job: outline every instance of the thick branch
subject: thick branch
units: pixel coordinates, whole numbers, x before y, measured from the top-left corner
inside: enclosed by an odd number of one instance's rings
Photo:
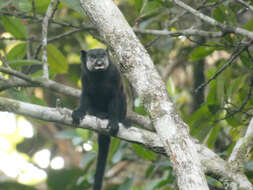
[[[26,82],[26,81],[15,78],[13,78],[8,80],[0,76],[0,92],[10,88],[21,87],[31,87],[36,85],[31,85],[31,84]]]
[[[34,78],[30,78],[30,77],[22,73],[9,68],[0,67],[0,72],[1,72],[12,75],[12,76],[17,77],[16,78],[8,80],[2,77],[0,77],[0,81],[3,81],[3,85],[0,87],[0,91],[6,90],[6,89],[14,87],[32,87],[30,86],[37,87],[41,87],[46,88],[55,92],[69,96],[75,97],[79,99],[81,94],[81,90],[76,89],[56,82],[51,80],[39,77]],[[127,118],[134,123],[141,126],[146,129],[153,131],[154,129],[150,120],[143,116],[137,114],[133,112],[128,111],[128,113]]]
[[[236,170],[236,172],[234,169],[230,164],[222,159],[216,154],[214,152],[207,148],[203,145],[196,144],[197,149],[200,154],[199,155],[201,162],[204,167],[205,173],[209,173],[210,172],[214,174],[216,176],[220,178],[225,178],[226,180],[230,180],[236,183],[237,189],[244,190],[253,190],[253,186],[252,185],[247,178],[247,177],[240,172]]]
[[[196,149],[189,135],[187,126],[182,120],[174,108],[172,103],[169,98],[166,90],[165,85],[156,70],[150,57],[135,35],[133,31],[116,5],[110,0],[80,0],[81,5],[86,13],[110,47],[114,50],[116,56],[120,63],[122,72],[124,73],[140,97],[143,98],[145,107],[150,115],[154,126],[165,148],[167,154],[170,155],[177,178],[179,189],[184,190],[195,190],[199,189],[204,190],[208,189],[205,177],[203,173]]]
[[[236,165],[243,166],[245,162],[247,159],[248,154],[253,145],[253,118],[252,118],[247,129],[246,133],[243,137],[238,140],[230,156],[228,161],[232,163],[234,162],[238,163],[234,165]]]
[[[55,122],[61,124],[71,126],[75,125],[72,124],[71,110],[64,108],[51,108],[23,102],[14,100],[7,98],[0,97],[0,111],[6,111],[38,119],[51,122]],[[127,128],[120,125],[120,129],[117,137],[127,141],[145,145],[146,147],[151,149],[158,153],[165,153],[162,147],[161,143],[159,139],[155,133],[133,127]],[[97,118],[93,116],[86,115],[84,119],[79,126],[75,126],[81,128],[87,129],[102,133],[108,133],[107,124],[108,120],[102,120]]]
[[[45,121],[54,122],[68,126],[72,126],[71,110],[64,108],[51,108],[32,104],[1,97],[0,98],[0,110],[5,111],[12,112],[17,114],[34,118]],[[244,175],[238,172],[235,172],[229,164],[203,145],[195,144],[195,148],[196,147],[199,154],[198,155],[200,158],[206,172],[211,172],[219,176],[227,178],[234,181],[238,184],[239,189],[244,190],[253,190],[253,187]],[[120,126],[118,137],[126,141],[135,143],[140,144],[148,148],[157,153],[164,155],[165,151],[164,147],[160,139],[156,133],[151,132],[133,127],[127,129],[121,125]],[[107,121],[96,118],[92,116],[87,115],[78,127],[85,129],[93,130],[98,132],[107,133],[106,125],[107,127]]]

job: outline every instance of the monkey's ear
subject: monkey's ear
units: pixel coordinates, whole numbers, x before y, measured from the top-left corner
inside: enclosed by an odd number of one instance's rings
[[[81,51],[81,56],[86,56],[87,52],[88,51],[82,50]]]
[[[82,63],[86,63],[86,59],[87,51],[83,50],[81,50],[81,59]]]

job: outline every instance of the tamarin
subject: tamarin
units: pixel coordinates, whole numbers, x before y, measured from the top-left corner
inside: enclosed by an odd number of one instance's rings
[[[127,107],[126,98],[120,73],[117,68],[110,59],[109,53],[103,49],[94,49],[86,51],[82,50],[81,53],[82,75],[81,77],[82,87],[82,91],[80,101],[80,106],[72,112],[73,124],[79,124],[81,119],[87,114],[93,115],[101,118],[105,118],[109,120],[108,126],[110,135],[115,136],[119,129],[119,121],[127,126],[131,125],[126,120],[126,113]],[[109,149],[110,141],[110,136],[103,134],[98,134],[98,155],[96,167],[95,178],[93,190],[101,190],[104,173]]]

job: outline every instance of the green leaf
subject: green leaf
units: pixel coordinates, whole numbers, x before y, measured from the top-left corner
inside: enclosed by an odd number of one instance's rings
[[[83,141],[88,141],[89,140],[90,132],[89,130],[86,130],[78,128],[79,129],[76,129],[77,134],[81,137],[82,137]]]
[[[10,17],[8,17],[2,16],[2,22],[3,26],[7,32],[11,33],[13,36],[19,39],[26,38],[27,34],[27,31],[25,26],[21,20],[16,18]]]
[[[214,148],[215,143],[217,138],[218,138],[219,133],[222,128],[221,127],[218,123],[217,125],[213,126],[210,133],[209,137],[207,141],[208,148]]]
[[[251,62],[247,53],[245,52],[243,52],[242,54],[241,52],[240,59],[245,67],[249,69],[252,69],[252,65],[253,66]]]
[[[237,95],[239,90],[243,85],[244,87],[244,81],[247,76],[240,76],[236,78],[235,78],[232,80],[231,81],[227,91],[227,93],[229,96],[229,98],[233,98],[234,97],[232,96],[236,94]]]
[[[0,9],[7,7],[13,0],[0,0]]]
[[[26,43],[21,43],[15,46],[8,52],[7,56],[7,60],[8,62],[12,60],[21,59],[23,59],[26,54]]]
[[[15,0],[13,3],[14,7],[19,10],[21,11],[28,12],[32,10],[32,6],[29,0]]]
[[[233,127],[239,127],[237,126],[241,125],[241,119],[239,119],[234,116],[232,117],[228,117],[226,120],[228,124],[229,125]]]
[[[17,67],[26,66],[38,64],[42,64],[43,63],[37,60],[10,60],[12,61],[8,61],[9,66],[15,69],[19,68]]]
[[[196,61],[204,58],[212,53],[216,48],[214,47],[205,47],[202,46],[195,48],[192,52],[190,56],[190,58],[192,61]]]
[[[10,190],[38,190],[38,188],[32,187],[28,185],[24,185],[17,182],[14,182],[13,180],[13,182],[6,180],[6,182],[2,182],[0,183],[1,187],[1,189]]]
[[[142,158],[147,159],[145,160],[150,160],[152,161],[156,159],[156,154],[153,152],[146,149],[139,145],[135,144],[133,144],[132,147],[133,149],[138,155],[139,156]]]
[[[37,105],[48,106],[48,105],[44,99],[39,98],[35,96],[30,96],[30,94],[28,98],[29,98],[29,102],[30,102]]]
[[[142,14],[147,14],[157,10],[160,6],[161,8],[161,4],[157,1],[149,1],[145,6],[142,12]]]
[[[82,14],[84,14],[84,12],[82,8],[81,9],[80,1],[78,0],[60,0],[65,3],[69,6],[69,7]]]
[[[97,154],[94,152],[87,152],[83,158],[80,163],[80,166],[83,167],[85,166],[95,159]]]
[[[135,2],[135,6],[137,11],[140,12],[143,5],[143,0],[136,0]]]
[[[35,104],[47,106],[47,103],[42,99],[40,99],[32,95],[29,95],[29,97],[25,91],[13,88],[8,90],[7,89],[7,93],[10,98],[16,99],[21,101],[28,102]]]
[[[217,99],[216,103],[220,105],[223,104],[224,100],[224,95],[225,83],[226,79],[225,77],[225,73],[223,73],[217,77],[216,82],[216,89]]]
[[[222,23],[226,20],[227,16],[226,13],[228,10],[227,11],[227,7],[223,6],[220,6],[216,8],[215,8],[213,12],[213,18],[218,21]]]
[[[220,103],[217,91],[217,80],[212,80],[214,81],[210,82],[209,87],[210,85],[210,89],[207,96],[206,101],[209,111],[213,114],[214,114],[218,111],[219,107],[219,103]]]
[[[52,0],[34,0],[35,4],[36,13],[37,12],[44,13],[47,9],[51,1]]]
[[[48,62],[50,67],[50,72],[57,73],[66,73],[68,70],[68,64],[66,58],[64,56],[54,45],[50,44],[47,47],[48,58]]]
[[[113,161],[115,162],[115,163],[119,161],[118,157],[119,159],[119,155],[120,157],[121,158],[120,154],[119,153],[124,151],[118,147],[120,147],[120,140],[115,138],[112,138],[111,141],[110,150],[108,158],[108,160],[112,160],[113,158],[114,157],[115,157]],[[115,155],[116,154],[118,155]]]
[[[84,174],[83,169],[63,169],[59,170],[49,170],[47,173],[47,182],[46,180],[47,188],[45,189],[58,190],[81,190],[88,189],[87,187],[87,183],[77,183],[78,179]]]
[[[10,89],[7,91],[8,97],[18,100],[26,102],[29,102],[30,100],[29,96],[22,90],[13,88],[11,89]]]
[[[250,30],[253,30],[253,18],[251,18],[243,27],[244,29],[252,31]]]
[[[190,134],[191,132],[191,135],[197,138],[202,141],[204,139],[211,129],[211,124],[210,126],[211,120],[209,120],[213,117],[212,113],[209,110],[207,105],[206,104],[202,106],[201,106],[197,111],[193,113],[189,119],[187,119],[188,122],[191,129]]]
[[[177,95],[177,89],[176,91],[175,85],[171,77],[170,76],[167,82],[167,91],[171,97],[175,97],[176,93]]]
[[[133,182],[133,178],[128,177],[124,182],[123,185],[122,183],[118,189],[119,190],[131,190],[132,184]]]

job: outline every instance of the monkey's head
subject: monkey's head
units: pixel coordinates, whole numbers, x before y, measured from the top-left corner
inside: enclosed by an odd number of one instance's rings
[[[109,58],[108,52],[106,50],[102,49],[93,49],[87,51],[81,50],[81,58],[83,67],[85,67],[88,71],[93,72],[100,71],[104,71],[108,68],[110,63]]]

